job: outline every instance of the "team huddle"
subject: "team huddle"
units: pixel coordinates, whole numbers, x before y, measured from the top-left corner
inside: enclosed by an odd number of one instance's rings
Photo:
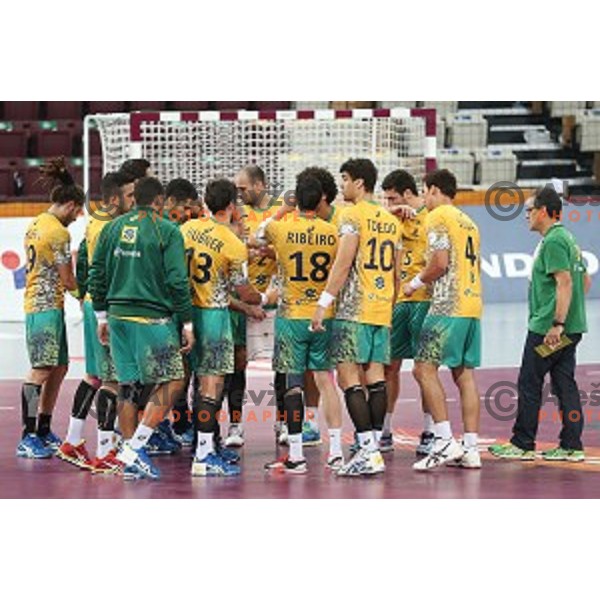
[[[244,445],[243,403],[246,387],[248,326],[275,310],[273,361],[277,443],[289,451],[264,466],[270,472],[307,473],[303,446],[321,443],[318,412],[323,411],[329,446],[326,466],[339,476],[372,475],[385,472],[384,454],[394,449],[391,422],[399,392],[402,360],[415,360],[413,373],[422,394],[423,428],[413,469],[424,472],[444,465],[480,469],[478,442],[480,397],[473,373],[480,363],[482,301],[479,232],[473,221],[453,204],[457,186],[455,177],[445,169],[426,174],[421,195],[414,177],[402,169],[388,173],[381,183],[385,204],[375,199],[378,170],[369,159],[350,159],[340,167],[342,203],[333,174],[316,166],[297,174],[295,192],[281,199],[268,196],[264,172],[256,165],[245,166],[234,178],[209,181],[201,200],[192,182],[177,178],[164,187],[145,160],[128,160],[119,171],[103,176],[101,206],[91,212],[74,274],[67,226],[81,214],[86,198],[60,161],[51,162],[44,174],[58,183],[51,193],[51,208],[33,221],[27,232],[26,337],[32,369],[22,389],[23,433],[16,456],[39,459],[54,456],[91,472],[121,475],[126,479],[161,478],[152,455],[177,453],[184,445],[193,447],[192,476],[235,476],[241,473],[239,447]],[[69,364],[63,311],[65,291],[80,299],[84,318],[86,374],[75,392],[67,434],[63,442],[51,429],[52,413]],[[438,369],[443,365],[450,369],[461,396],[464,432],[460,443],[453,435]],[[98,434],[96,456],[91,459],[81,434],[95,399]],[[342,454],[342,404],[339,387],[356,434],[349,456]],[[225,436],[221,437],[220,414],[226,402],[229,422]]]

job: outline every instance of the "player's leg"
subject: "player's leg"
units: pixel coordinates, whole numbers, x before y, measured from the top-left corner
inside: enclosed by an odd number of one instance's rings
[[[22,418],[22,436],[16,451],[17,456],[24,458],[31,458],[35,459],[50,458],[53,454],[52,450],[46,448],[37,436],[37,424],[40,401],[43,386],[50,376],[52,368],[40,368],[31,369],[22,387],[21,394]]]
[[[452,462],[461,458],[464,452],[453,436],[448,414],[445,391],[439,377],[439,365],[444,364],[451,368],[461,363],[464,343],[464,337],[460,336],[462,330],[454,328],[455,322],[452,317],[434,316],[427,316],[424,321],[414,366],[413,374],[418,383],[425,402],[433,418],[435,439],[431,453],[413,465],[414,470],[425,471]]]
[[[372,330],[370,326],[343,320],[335,320],[333,324],[332,341],[332,352],[337,365],[338,382],[343,391],[348,412],[354,425],[360,449],[351,460],[338,470],[340,476],[352,476],[382,472],[385,468],[378,448],[371,409],[368,396],[372,394],[368,388],[371,381],[365,376],[364,381],[367,385],[367,389],[363,386],[361,373],[362,365],[370,363],[373,352]],[[381,393],[376,402],[376,416],[378,420],[381,412],[379,433],[383,422],[386,406],[384,394],[383,409],[381,410]],[[386,350],[389,357],[389,338],[388,336]],[[384,380],[383,365],[379,376]]]
[[[223,385],[226,374],[234,371],[234,348],[230,317],[228,309],[193,308],[194,330],[199,332],[194,350],[197,373],[200,377],[200,388],[195,409],[194,425],[197,432],[197,442],[192,469],[192,476],[234,476],[240,474],[240,469],[235,463],[239,461],[239,455],[231,450],[227,450],[215,444],[215,431],[219,424],[219,416],[223,401]]]
[[[402,359],[392,359],[391,363],[385,369],[385,379],[388,393],[387,400],[387,408],[384,420],[382,435],[380,443],[380,451],[387,452],[394,450],[393,442],[392,425],[392,420],[397,400],[400,394],[400,375],[402,363]]]
[[[94,473],[113,473],[120,472],[124,466],[117,458],[117,451],[115,445],[115,425],[117,413],[117,404],[118,386],[116,382],[105,382],[102,385],[96,397],[97,429],[97,445],[96,456],[92,463],[92,469]]]
[[[451,370],[454,381],[458,388],[461,400],[462,419],[464,428],[463,441],[464,454],[458,462],[457,460],[457,465],[467,468],[481,468],[481,461],[478,448],[478,436],[480,420],[480,397],[478,387],[475,378],[474,369],[462,366]]]
[[[247,349],[245,345],[234,344],[234,372],[227,376],[225,382],[225,387],[228,403],[229,419],[230,423],[228,432],[225,442],[225,447],[241,447],[244,443],[243,412],[243,401],[246,390]],[[234,329],[234,342],[241,341],[241,336],[238,332],[237,337]],[[238,329],[242,326],[237,324]]]
[[[314,375],[312,371],[307,371],[304,376],[304,395],[306,408],[305,415],[305,421],[303,425],[303,444],[307,446],[314,446],[321,444],[321,438],[318,419],[320,395],[319,389],[315,381]]]
[[[125,330],[129,331],[132,344],[132,350],[140,381],[145,386],[153,386],[153,390],[144,410],[143,416],[131,439],[124,443],[118,459],[125,463],[124,477],[134,479],[143,478],[160,479],[160,472],[154,465],[147,454],[146,447],[155,430],[170,411],[184,384],[184,370],[180,351],[181,341],[176,325],[171,321],[164,323],[126,323]]]
[[[277,316],[275,320],[275,345],[273,361],[273,367],[276,372],[285,374],[283,381],[283,413],[288,433],[289,454],[266,465],[265,469],[296,473],[306,473],[307,467],[303,452],[303,437],[302,432],[305,414],[303,391],[305,375],[308,365],[309,343],[310,332],[308,328],[309,321],[289,319]]]

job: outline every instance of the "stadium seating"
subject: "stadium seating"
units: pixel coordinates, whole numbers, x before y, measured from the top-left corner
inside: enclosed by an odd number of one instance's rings
[[[0,158],[25,157],[27,153],[28,134],[23,131],[0,131]]]
[[[46,105],[45,119],[50,120],[80,120],[82,116],[82,102],[78,101],[70,102],[72,101],[48,101]]]
[[[252,106],[250,102],[236,101],[219,101],[211,103],[214,110],[228,111],[235,110],[239,110],[248,109]]]
[[[2,118],[7,121],[13,121],[28,120],[32,121],[40,118],[40,102],[34,101],[5,101],[4,104],[3,116]]]
[[[129,110],[134,111],[163,111],[167,110],[167,101],[129,101]]]
[[[99,113],[113,113],[124,112],[126,109],[126,101],[88,101],[87,104],[86,113],[92,114]]]
[[[176,102],[171,102],[169,107],[173,110],[178,111],[200,111],[209,110],[211,104],[207,101],[178,101]]]

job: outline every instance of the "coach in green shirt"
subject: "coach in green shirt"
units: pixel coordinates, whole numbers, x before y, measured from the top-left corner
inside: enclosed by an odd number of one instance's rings
[[[530,230],[539,232],[543,237],[535,252],[529,291],[529,312],[528,331],[518,383],[518,413],[510,444],[491,446],[490,453],[502,458],[519,458],[523,460],[533,460],[545,375],[550,372],[553,393],[558,397],[562,420],[559,446],[542,454],[544,459],[579,462],[584,460],[582,441],[583,419],[579,391],[575,380],[576,348],[586,330],[585,294],[589,289],[591,281],[586,271],[581,252],[574,237],[560,222],[562,200],[553,187],[548,186],[539,190],[525,203]],[[538,347],[543,345],[550,351],[540,354]],[[561,340],[569,343],[560,349]]]

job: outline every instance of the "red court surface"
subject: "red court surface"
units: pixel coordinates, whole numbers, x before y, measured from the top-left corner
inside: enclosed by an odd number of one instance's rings
[[[600,365],[579,366],[578,386],[586,395],[595,392],[584,408],[587,423],[584,435],[587,460],[583,464],[547,463],[538,458],[534,463],[502,462],[483,452],[482,471],[467,471],[445,467],[429,473],[413,473],[414,449],[422,422],[416,388],[409,373],[402,373],[403,392],[394,417],[395,451],[385,455],[387,473],[371,478],[338,478],[324,467],[327,450],[327,439],[321,446],[305,449],[310,471],[305,475],[266,474],[262,467],[277,453],[272,426],[272,395],[265,395],[254,403],[249,399],[245,406],[246,445],[242,451],[242,476],[229,479],[192,479],[189,473],[192,457],[187,449],[175,457],[156,458],[164,477],[158,482],[126,482],[119,478],[83,472],[55,458],[45,461],[18,460],[14,455],[20,428],[20,381],[0,381],[0,498],[169,498],[196,498],[200,499],[243,498],[273,499],[278,498],[348,498],[371,499],[406,498],[600,498]],[[485,448],[490,442],[507,440],[513,419],[502,421],[493,418],[482,399],[481,447]],[[559,428],[556,404],[549,401],[540,427],[538,451],[556,445]],[[53,426],[57,435],[64,436],[76,381],[67,381],[62,390]],[[482,370],[477,373],[481,396],[496,382],[516,382],[516,369]],[[456,436],[460,436],[460,406],[456,398],[456,390],[444,373],[450,400],[451,418]],[[270,374],[251,371],[248,381],[256,399],[258,390],[269,390]],[[86,427],[90,452],[95,449],[94,423],[91,417]],[[344,451],[347,457],[352,428],[345,417],[344,430]],[[514,406],[514,401],[505,395],[500,401],[503,407]],[[321,414],[321,430],[326,430]]]

